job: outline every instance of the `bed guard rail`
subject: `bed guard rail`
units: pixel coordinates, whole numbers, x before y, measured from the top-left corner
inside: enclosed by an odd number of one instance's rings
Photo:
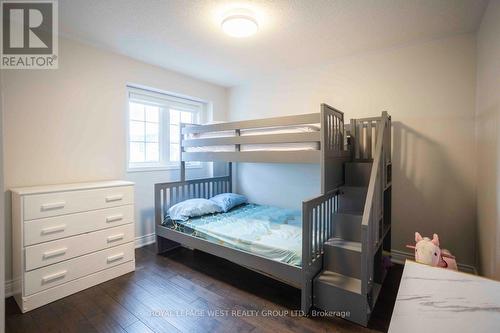
[[[311,291],[313,278],[322,270],[322,258],[324,250],[324,243],[333,236],[334,231],[333,226],[333,218],[338,209],[340,191],[337,188],[323,195],[313,198],[302,203],[302,256],[303,278],[303,290],[307,291]],[[309,309],[312,304],[312,292],[302,292],[302,300],[303,308]]]
[[[324,242],[333,236],[333,216],[338,210],[338,197],[341,191],[337,190],[328,193],[303,202],[302,204],[303,224],[303,256],[302,258],[303,264],[311,265],[315,261],[322,257]]]
[[[297,133],[285,133],[258,135],[241,136],[240,132],[246,130],[272,128],[288,126],[316,124],[320,123],[320,113],[314,113],[308,114],[269,118],[250,120],[229,122],[217,124],[197,125],[187,125],[182,130],[182,148],[227,145],[234,145],[235,151],[239,151],[240,145],[247,144],[270,144],[291,143],[320,142],[320,132],[316,131]],[[196,138],[191,135],[197,134],[219,132],[229,132],[233,134],[229,136],[225,136],[209,138]]]
[[[383,121],[382,117],[371,117],[367,118],[351,119],[350,123],[346,127],[346,131],[351,139],[350,142],[353,144],[352,149],[352,159],[356,161],[371,161],[374,159],[376,150],[377,138],[380,132],[378,131],[380,123]]]
[[[321,193],[326,193],[337,189],[344,181],[344,163],[351,159],[351,154],[345,143],[344,113],[326,104],[321,104],[321,154],[320,158],[321,174]]]
[[[384,229],[384,224],[382,220],[384,207],[384,202],[383,197],[385,188],[390,184],[391,143],[391,119],[387,112],[383,112],[381,117],[377,119],[376,142],[373,157],[373,161],[361,225],[362,258],[361,277],[361,285],[362,293],[366,295],[370,295],[372,291],[374,275],[374,262],[373,257],[385,230]]]
[[[328,169],[331,160],[346,156],[344,141],[344,113],[326,104],[321,104],[321,111],[316,113],[288,116],[202,125],[185,124],[181,131],[181,161],[207,161],[285,163],[320,163]],[[317,143],[317,149],[275,150],[242,151],[241,145],[299,144],[302,143]],[[320,124],[319,130],[314,130],[302,132],[274,133],[255,135],[241,135],[246,130],[251,130],[271,128],[281,128],[289,126],[305,126],[314,124]],[[215,146],[228,146],[232,149],[221,151],[213,151],[209,149],[202,151],[194,151],[190,148],[213,147]],[[219,133],[222,132],[229,132],[215,137],[196,137],[197,134],[210,133]]]

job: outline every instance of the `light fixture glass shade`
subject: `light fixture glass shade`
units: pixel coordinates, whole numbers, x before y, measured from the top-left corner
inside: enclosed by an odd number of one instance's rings
[[[221,24],[223,31],[230,36],[239,38],[248,37],[254,34],[258,31],[258,25],[256,20],[252,17],[248,15],[232,15],[225,17]]]

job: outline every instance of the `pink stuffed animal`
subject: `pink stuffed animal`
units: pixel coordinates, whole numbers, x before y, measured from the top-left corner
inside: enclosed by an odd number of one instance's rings
[[[406,246],[415,250],[415,259],[417,262],[433,266],[437,266],[454,270],[457,270],[457,266],[455,258],[450,252],[444,249],[442,251],[440,248],[439,238],[437,234],[433,234],[432,240],[427,237],[423,237],[416,231],[415,238],[416,246]]]

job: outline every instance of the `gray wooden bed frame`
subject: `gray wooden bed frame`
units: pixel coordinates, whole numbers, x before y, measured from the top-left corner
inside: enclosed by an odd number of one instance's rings
[[[297,288],[301,289],[301,311],[308,313],[312,305],[312,280],[322,269],[323,243],[333,235],[332,224],[333,215],[338,209],[339,186],[343,185],[343,164],[351,158],[350,151],[346,149],[344,138],[344,113],[322,103],[321,112],[317,113],[207,125],[182,125],[181,134],[181,181],[155,184],[155,211],[157,250],[160,253],[181,245],[212,254],[276,279]],[[258,255],[236,249],[230,248],[183,233],[162,225],[165,214],[169,207],[181,201],[192,198],[208,198],[221,193],[232,191],[232,162],[275,163],[319,163],[321,167],[321,195],[302,202],[302,266],[298,267],[266,258]],[[230,163],[228,176],[189,180],[185,180],[185,165],[186,161],[222,161]],[[297,143],[295,142],[318,142],[320,150],[288,151],[273,151],[243,152],[239,149],[241,144]],[[321,129],[316,132],[246,136],[239,136],[241,130],[296,125],[314,124],[321,123]],[[186,146],[235,145],[235,152],[184,152]],[[236,136],[199,139],[185,139],[186,134],[222,131],[234,130]]]

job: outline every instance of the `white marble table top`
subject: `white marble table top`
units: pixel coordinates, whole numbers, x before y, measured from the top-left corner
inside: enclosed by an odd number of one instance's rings
[[[447,332],[500,332],[500,282],[473,275],[420,264],[407,260],[405,264],[404,270],[389,328],[389,332],[393,333],[430,332],[440,333]]]

